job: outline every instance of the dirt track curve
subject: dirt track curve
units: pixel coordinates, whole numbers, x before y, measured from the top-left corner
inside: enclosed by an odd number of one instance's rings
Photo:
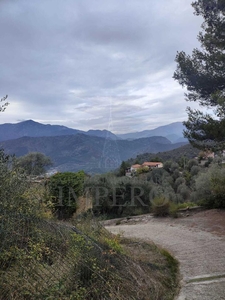
[[[191,216],[175,219],[168,218],[164,219],[163,218],[157,219],[149,215],[137,217],[122,221],[120,225],[115,225],[115,221],[106,222],[105,227],[114,234],[121,233],[126,237],[133,237],[140,238],[144,240],[150,240],[159,245],[167,249],[177,258],[180,263],[181,283],[181,290],[176,300],[225,300],[225,211],[213,210],[196,213]]]

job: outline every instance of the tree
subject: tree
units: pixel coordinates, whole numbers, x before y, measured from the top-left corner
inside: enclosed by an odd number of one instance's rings
[[[196,189],[196,194],[197,198],[200,202],[200,204],[208,208],[225,208],[225,169],[221,166],[219,166],[215,164],[212,164],[205,172],[201,172],[196,179],[195,187]]]
[[[77,203],[78,197],[82,195],[83,193],[84,181],[86,176],[83,171],[80,171],[76,173],[70,172],[58,173],[50,177],[49,184],[48,182],[49,191],[51,198],[51,204],[52,212],[57,215],[58,219],[66,219],[72,217],[73,213],[75,213],[77,208]]]
[[[120,166],[119,172],[119,176],[125,176],[127,167],[128,167],[128,164],[124,161],[123,160]]]
[[[150,162],[161,162],[162,160],[157,156],[150,158]]]
[[[35,152],[31,152],[26,155],[19,158],[17,158],[15,165],[18,168],[20,168],[24,170],[27,175],[39,175],[45,173],[47,167],[52,165],[51,159],[43,154],[41,153]]]
[[[192,3],[196,16],[202,16],[204,20],[202,27],[203,31],[197,36],[203,50],[194,49],[191,56],[182,51],[178,52],[175,60],[177,63],[177,68],[174,74],[174,79],[178,81],[181,86],[187,88],[186,100],[197,102],[203,107],[213,109],[214,114],[204,113],[197,109],[187,108],[188,119],[184,124],[186,127],[184,134],[189,140],[192,145],[204,149],[223,149],[225,146],[225,50],[225,0],[199,0]]]

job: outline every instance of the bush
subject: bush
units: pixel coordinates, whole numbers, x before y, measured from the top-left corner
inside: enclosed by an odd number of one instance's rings
[[[39,201],[35,201],[38,199],[31,199],[28,191],[32,188],[31,184],[28,180],[25,175],[20,173],[17,169],[13,169],[12,167],[14,164],[15,158],[12,156],[6,155],[3,150],[0,150],[0,214],[6,216],[12,213],[22,214],[27,215],[36,215],[39,211],[40,205]]]
[[[155,198],[152,200],[152,211],[154,216],[159,217],[164,217],[169,215],[170,209],[170,204],[168,200],[164,196],[160,196]]]
[[[196,180],[196,193],[199,200],[200,205],[201,205],[207,208],[225,208],[225,169],[220,166],[216,165],[212,165],[206,173],[201,173]]]
[[[217,172],[213,172],[212,174],[211,181],[212,199],[214,200],[213,207],[216,208],[225,208],[225,170],[219,167],[218,166]]]
[[[169,207],[169,215],[172,217],[177,218],[178,216],[177,211],[178,213],[178,208],[177,204],[173,203],[175,202],[170,202]]]
[[[177,209],[184,209],[190,207],[194,207],[197,205],[195,203],[191,202],[183,202],[185,203],[181,203],[177,204]]]

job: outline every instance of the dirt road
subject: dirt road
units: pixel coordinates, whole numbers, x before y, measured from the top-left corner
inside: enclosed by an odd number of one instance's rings
[[[122,224],[116,225],[113,221],[106,223],[106,228],[113,233],[121,233],[126,237],[137,237],[146,240],[150,240],[159,245],[167,249],[177,258],[180,263],[180,272],[182,277],[181,284],[181,289],[177,300],[225,300],[225,211],[212,210],[202,212],[183,218],[176,219],[164,218],[157,219],[149,215],[125,220],[121,222]]]

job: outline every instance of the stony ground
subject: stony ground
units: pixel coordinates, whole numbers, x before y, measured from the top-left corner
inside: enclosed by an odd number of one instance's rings
[[[209,210],[196,213],[192,215],[184,214],[184,217],[176,219],[166,218],[155,218],[150,215],[140,216],[128,219],[117,220],[113,220],[105,222],[106,228],[113,233],[121,233],[126,237],[134,237],[146,240],[151,240],[157,244],[167,249],[177,258],[180,263],[181,281],[181,289],[177,300],[225,300],[225,211],[217,210]]]

